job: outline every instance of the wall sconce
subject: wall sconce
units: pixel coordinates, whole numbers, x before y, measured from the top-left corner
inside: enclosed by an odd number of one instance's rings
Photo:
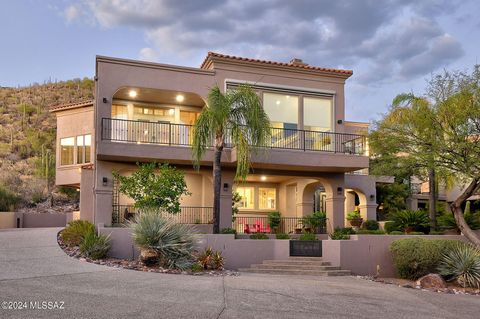
[[[107,103],[108,101],[106,97],[103,98],[103,103]]]
[[[338,124],[342,124],[343,122],[344,121],[340,119],[338,120],[337,121]]]
[[[343,193],[343,188],[341,187],[337,187],[337,193],[338,195],[342,195]]]
[[[371,201],[373,201],[375,199],[375,195],[373,194],[372,194],[369,196]]]
[[[226,193],[229,189],[229,184],[228,183],[224,183],[223,186],[224,193],[225,191]]]
[[[103,186],[107,186],[108,184],[108,178],[107,177],[103,177],[102,180],[102,184]]]

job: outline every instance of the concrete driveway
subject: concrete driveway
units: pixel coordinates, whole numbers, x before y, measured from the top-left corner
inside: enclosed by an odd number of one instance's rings
[[[56,244],[57,229],[0,230],[0,302],[24,302],[40,305],[42,301],[63,303],[65,309],[47,310],[30,309],[24,310],[0,310],[0,318],[218,318],[390,318],[477,318],[480,307],[480,297],[474,296],[437,294],[370,282],[352,277],[296,277],[250,274],[243,274],[238,277],[211,277],[157,274],[110,268],[78,261],[65,255]]]

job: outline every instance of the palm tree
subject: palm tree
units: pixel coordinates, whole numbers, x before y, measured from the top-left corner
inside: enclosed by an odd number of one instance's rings
[[[219,233],[221,177],[221,158],[223,150],[226,146],[236,148],[237,162],[235,180],[245,180],[249,172],[250,166],[250,156],[252,152],[256,152],[258,148],[265,146],[271,135],[269,118],[263,109],[260,99],[254,90],[249,85],[242,85],[235,89],[222,93],[218,86],[213,87],[209,92],[207,105],[203,110],[195,123],[192,154],[195,167],[199,169],[201,160],[206,152],[207,148],[214,147],[213,173],[214,197],[214,224],[213,233]]]

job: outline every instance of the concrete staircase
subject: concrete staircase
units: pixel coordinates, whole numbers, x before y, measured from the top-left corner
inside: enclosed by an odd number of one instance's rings
[[[330,262],[325,261],[320,257],[290,257],[286,260],[266,260],[261,264],[254,264],[249,267],[251,268],[243,268],[239,269],[240,272],[251,273],[279,274],[286,275],[300,275],[323,276],[343,276],[352,274],[349,270],[342,270],[340,267],[332,266]]]

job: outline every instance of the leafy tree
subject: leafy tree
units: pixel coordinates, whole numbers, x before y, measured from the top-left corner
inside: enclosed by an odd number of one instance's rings
[[[403,95],[401,99],[405,104],[394,105],[388,115],[378,124],[372,140],[376,148],[391,147],[390,154],[396,154],[400,157],[417,162],[422,168],[433,168],[443,176],[454,176],[457,180],[466,184],[465,188],[459,196],[450,206],[459,229],[475,245],[480,246],[480,239],[470,228],[464,218],[462,206],[468,198],[480,190],[480,185],[480,65],[477,65],[471,74],[445,71],[443,75],[436,75],[431,83],[428,92],[436,92],[436,97],[431,104],[426,98],[421,98],[411,95]],[[433,209],[436,205],[430,205]]]
[[[406,209],[406,200],[410,194],[409,190],[407,185],[403,183],[398,183],[396,182],[391,184],[377,185],[377,200],[380,208],[379,215],[381,214],[383,218],[384,217],[392,218],[396,213],[402,210]]]
[[[164,210],[169,213],[175,214],[180,212],[180,199],[182,195],[189,195],[186,184],[184,174],[168,164],[147,163],[141,165],[137,163],[139,167],[131,176],[122,176],[117,172],[113,172],[113,176],[119,183],[118,191],[135,200],[135,207],[141,208],[160,209]]]
[[[224,147],[229,146],[235,148],[237,157],[236,180],[245,180],[250,168],[250,159],[251,153],[260,147],[265,146],[271,134],[269,118],[263,109],[260,99],[254,90],[249,85],[243,85],[238,88],[223,93],[218,86],[213,87],[209,92],[207,105],[203,110],[195,124],[192,154],[195,167],[198,169],[207,149],[211,147],[213,142],[214,153],[213,168],[214,202],[214,234],[219,232],[221,178],[221,158]]]

